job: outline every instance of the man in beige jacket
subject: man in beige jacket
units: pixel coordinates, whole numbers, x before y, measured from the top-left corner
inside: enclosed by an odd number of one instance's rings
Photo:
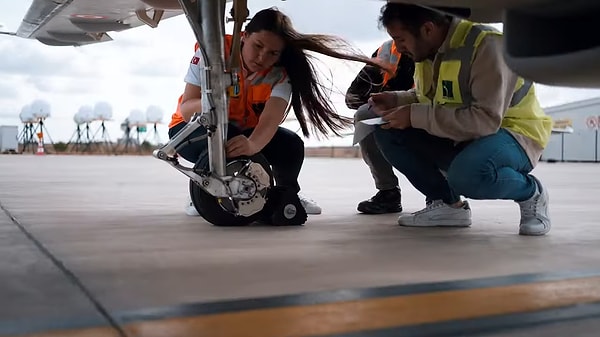
[[[523,235],[544,235],[550,230],[551,224],[548,209],[549,195],[539,180],[530,173],[536,165],[551,133],[552,121],[539,106],[532,83],[518,76],[505,65],[502,53],[502,34],[490,27],[447,16],[420,6],[389,2],[382,10],[379,22],[394,40],[400,52],[410,56],[415,62],[415,89],[376,94],[369,99],[373,107],[386,123],[375,130],[375,139],[385,158],[409,180],[415,187],[432,201],[422,210],[412,214],[402,214],[397,223],[407,226],[471,226],[471,210],[467,201],[461,200],[461,196],[473,199],[499,199],[514,200],[520,206],[521,214],[519,233]]]

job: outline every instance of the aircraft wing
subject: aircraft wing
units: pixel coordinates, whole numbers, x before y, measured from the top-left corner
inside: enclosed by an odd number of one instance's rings
[[[18,37],[36,39],[45,44],[55,46],[78,46],[113,40],[107,32],[117,32],[144,25],[156,27],[161,20],[183,14],[178,0],[34,0],[16,33]]]

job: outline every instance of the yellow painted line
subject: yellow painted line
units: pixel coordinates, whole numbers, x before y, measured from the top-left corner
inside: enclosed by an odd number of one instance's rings
[[[600,302],[600,277],[582,278],[504,286],[435,292],[379,298],[367,298],[359,300],[310,305],[251,310],[227,313],[134,322],[123,327],[130,337],[246,337],[250,336],[269,337],[304,337],[345,333],[432,323],[438,323],[455,320],[483,318],[497,315],[525,313],[587,303]],[[25,335],[29,337],[118,337],[117,332],[109,327],[80,329]]]
[[[322,304],[254,310],[239,312],[131,323],[125,326],[125,330],[133,336],[140,337],[186,337],[195,336],[218,337],[242,337],[255,336],[266,337],[313,336],[344,333],[428,323],[435,323],[452,320],[481,318],[494,315],[523,313],[572,305],[600,301],[600,277],[587,278],[535,283],[500,287],[438,292]]]

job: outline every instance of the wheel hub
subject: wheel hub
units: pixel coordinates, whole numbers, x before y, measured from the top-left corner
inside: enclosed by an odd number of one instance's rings
[[[241,216],[248,217],[261,211],[264,207],[266,203],[267,193],[270,186],[270,176],[261,164],[247,160],[237,160],[228,164],[226,168],[227,175],[235,177],[243,177],[248,179],[238,180],[231,183],[230,187],[234,190],[239,191],[238,195],[242,195],[242,197],[234,198],[218,198],[218,201],[222,208],[231,213]]]

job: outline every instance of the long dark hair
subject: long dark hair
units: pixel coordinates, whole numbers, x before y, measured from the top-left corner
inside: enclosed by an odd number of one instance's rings
[[[416,37],[420,37],[420,30],[423,24],[430,21],[439,26],[448,26],[452,19],[452,17],[441,13],[418,5],[403,3],[388,3],[381,8],[378,23],[380,28],[386,27],[391,23],[396,21],[401,23]]]
[[[314,129],[327,137],[329,128],[337,137],[347,126],[352,125],[354,119],[336,114],[329,99],[323,92],[323,87],[319,82],[316,69],[311,61],[312,57],[304,51],[312,51],[335,58],[363,62],[383,69],[387,71],[394,71],[389,65],[378,60],[353,52],[344,53],[337,50],[352,50],[350,44],[339,38],[330,35],[314,34],[301,34],[294,29],[288,16],[287,16],[274,7],[257,12],[245,28],[245,33],[253,33],[263,31],[269,31],[283,38],[285,42],[285,47],[277,64],[285,69],[290,80],[292,88],[291,104],[304,135],[309,136],[306,118],[303,111],[303,106]]]

